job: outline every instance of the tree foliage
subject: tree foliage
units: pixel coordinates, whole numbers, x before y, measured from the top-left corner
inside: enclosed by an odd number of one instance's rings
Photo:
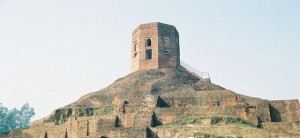
[[[34,108],[30,107],[28,103],[24,104],[21,108],[20,110],[19,110],[15,108],[9,110],[0,103],[0,134],[6,133],[12,130],[25,128],[29,126],[30,124],[30,119],[34,116],[35,112],[34,113]]]

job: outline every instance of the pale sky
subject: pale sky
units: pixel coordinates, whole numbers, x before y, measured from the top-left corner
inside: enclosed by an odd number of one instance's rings
[[[36,119],[46,116],[56,109],[64,106],[76,100],[87,93],[99,90],[110,84],[115,80],[130,73],[130,61],[131,33],[139,24],[153,22],[162,22],[176,26],[180,36],[181,59],[196,69],[210,73],[212,82],[241,94],[266,99],[300,99],[300,0],[294,0],[193,0],[185,1],[169,0],[151,0],[145,1],[133,0],[27,0],[0,0],[0,103],[10,108],[15,107],[19,108],[27,102],[36,109]]]

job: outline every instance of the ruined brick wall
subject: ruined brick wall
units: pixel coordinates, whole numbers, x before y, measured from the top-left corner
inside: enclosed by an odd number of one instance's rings
[[[270,102],[269,100],[270,114],[272,122],[300,122],[300,105],[298,100],[271,100]]]
[[[270,101],[238,94],[220,87],[209,82],[201,82],[198,78],[191,75],[183,70],[171,69],[161,69],[159,70],[138,71],[118,80],[108,87],[96,93],[92,93],[83,97],[79,103],[73,104],[56,110],[47,117],[36,122],[29,128],[24,130],[20,133],[14,131],[8,135],[0,135],[0,138],[4,137],[8,138],[17,137],[29,138],[44,137],[47,133],[47,138],[61,137],[76,138],[123,137],[151,137],[155,138],[156,136],[165,137],[184,137],[197,136],[202,137],[202,130],[219,135],[209,135],[213,137],[222,136],[226,136],[226,134],[239,133],[237,136],[262,137],[267,137],[271,133],[271,137],[286,136],[300,136],[299,130],[300,126],[299,118],[300,105],[298,100],[290,100]],[[275,127],[280,124],[287,125],[287,130],[283,126],[281,132],[277,133],[279,129]],[[89,105],[94,98],[98,100],[94,106]],[[267,133],[267,135],[257,135],[253,132]],[[228,133],[221,134],[225,129],[229,129]]]
[[[82,137],[91,138],[103,136],[116,137],[129,137],[136,136],[145,137],[146,133],[146,127],[150,127],[152,122],[152,112],[147,113],[149,114],[144,114],[130,113],[115,115],[88,116],[76,117],[69,117],[65,122],[60,124],[54,123],[45,123],[41,122],[38,124],[32,125],[29,129],[25,129],[19,132],[13,130],[10,135],[5,135],[5,137],[10,138],[37,138],[41,137],[54,138],[58,137],[79,138],[84,138]],[[135,129],[137,131],[131,131]]]
[[[132,49],[131,60],[132,64],[131,68],[132,72],[139,70],[143,70],[163,68],[176,68],[180,65],[179,40],[179,34],[174,26],[157,22],[155,23],[142,24],[135,29],[132,34]],[[148,52],[151,51],[151,59],[149,59]]]
[[[256,111],[247,111],[245,107],[246,106],[231,106],[229,107],[180,107],[160,108],[156,108],[154,112],[156,113],[158,120],[160,120],[162,124],[171,124],[180,121],[183,117],[190,116],[214,116],[223,115],[234,116],[238,116],[252,124],[252,125],[257,126],[258,122],[256,114],[257,114]]]

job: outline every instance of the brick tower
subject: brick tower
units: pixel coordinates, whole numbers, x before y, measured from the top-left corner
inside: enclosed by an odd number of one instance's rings
[[[131,68],[132,72],[140,70],[144,70],[164,68],[177,68],[180,64],[179,36],[178,32],[174,26],[157,22],[152,23],[141,24],[133,31],[132,36],[132,49],[131,62],[132,64]]]

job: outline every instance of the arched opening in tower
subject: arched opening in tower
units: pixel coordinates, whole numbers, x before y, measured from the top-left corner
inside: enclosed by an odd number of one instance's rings
[[[134,52],[132,53],[134,53],[133,57],[136,57],[137,55],[137,42],[135,42],[134,45],[134,50],[133,48]]]
[[[134,52],[138,51],[137,50],[137,43],[134,43]]]
[[[149,38],[147,39],[146,40],[146,46],[151,46],[151,39]]]

